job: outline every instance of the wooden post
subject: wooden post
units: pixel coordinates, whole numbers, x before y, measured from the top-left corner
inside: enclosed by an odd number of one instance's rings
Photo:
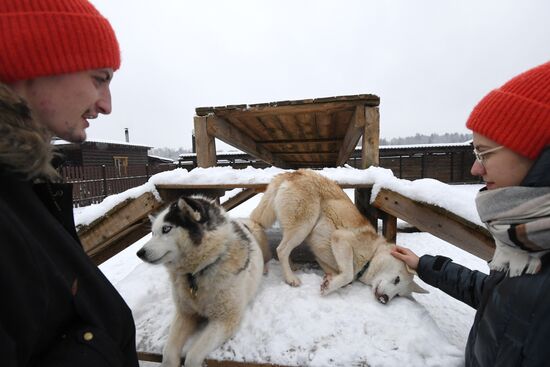
[[[104,198],[108,196],[107,187],[106,166],[104,165],[102,165],[102,172],[103,190],[103,196]]]
[[[422,160],[420,166],[420,178],[422,178],[426,177],[426,155],[429,154],[425,152],[423,153],[422,154]]]
[[[397,218],[394,216],[381,210],[380,209],[379,213],[383,223],[382,229],[382,233],[385,238],[390,242],[394,243],[396,242],[397,228]]]
[[[207,116],[194,116],[194,131],[195,131],[197,166],[205,168],[210,167],[216,166],[217,161],[216,157],[216,153],[215,140],[214,136],[209,135],[207,130],[208,118]]]
[[[454,171],[454,155],[452,151],[450,153],[450,181],[451,183],[454,182],[455,178]]]
[[[365,107],[365,124],[363,132],[361,164],[361,168],[365,169],[371,166],[379,166],[379,111],[378,107]],[[369,220],[377,231],[379,211],[370,205],[370,200],[372,189],[368,188],[369,189],[355,189],[355,203],[361,213]]]
[[[379,166],[379,111],[378,107],[365,107],[365,114],[366,122],[365,124],[362,142],[362,147],[361,168],[365,169],[371,166]]]

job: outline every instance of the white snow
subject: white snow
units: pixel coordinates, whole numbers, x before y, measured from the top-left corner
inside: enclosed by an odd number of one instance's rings
[[[302,282],[301,287],[293,288],[284,283],[279,263],[273,259],[269,264],[269,273],[264,277],[257,296],[247,310],[239,332],[221,347],[207,357],[294,366],[462,366],[465,342],[476,311],[418,280],[416,281],[431,293],[414,295],[414,300],[396,297],[386,306],[374,300],[370,287],[356,282],[326,297],[319,296],[322,271],[309,266],[303,266],[296,272]],[[116,256],[102,264],[100,268],[120,292],[132,310],[136,322],[138,350],[161,353],[168,332],[173,310],[167,274],[164,268],[144,263],[134,254],[150,236],[146,236]],[[474,198],[481,185],[448,185],[429,179],[411,181],[396,179],[389,170],[378,168],[359,170],[348,168],[323,169],[321,173],[341,183],[373,183],[375,192],[384,186],[414,199],[438,205],[479,224],[479,218],[475,210]],[[100,204],[77,209],[77,223],[89,223],[124,199],[137,196],[146,191],[155,192],[154,185],[160,183],[268,183],[271,178],[282,170],[276,168],[235,170],[228,167],[187,170],[180,169],[155,175],[145,185],[108,198]],[[441,254],[473,269],[489,272],[486,262],[427,233],[398,233],[397,244],[409,247],[418,254]],[[228,212],[233,217],[246,217],[259,201],[260,194]]]

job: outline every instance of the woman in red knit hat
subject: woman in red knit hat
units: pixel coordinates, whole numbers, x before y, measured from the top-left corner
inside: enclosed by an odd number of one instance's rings
[[[486,184],[475,199],[480,217],[494,237],[496,246],[495,253],[489,264],[491,271],[489,275],[468,269],[445,257],[425,255],[419,258],[409,249],[397,246],[392,254],[415,270],[422,280],[471,306],[477,310],[466,346],[465,366],[548,366],[550,362],[550,314],[547,309],[550,304],[550,73],[550,62],[520,74],[482,99],[470,115],[466,126],[473,131],[473,143],[476,160],[471,169],[472,174],[483,178]]]
[[[135,328],[130,309],[115,289],[86,255],[82,248],[74,226],[71,185],[59,183],[57,174],[51,163],[53,157],[50,139],[55,136],[73,142],[84,142],[89,120],[111,112],[110,80],[120,65],[120,51],[115,35],[108,21],[86,0],[2,0],[0,4],[0,230],[2,241],[2,254],[0,258],[0,280],[2,284],[2,301],[0,305],[0,357],[2,366],[138,366],[135,345]]]

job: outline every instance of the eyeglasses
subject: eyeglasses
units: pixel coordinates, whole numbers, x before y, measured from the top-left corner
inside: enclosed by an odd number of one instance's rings
[[[489,153],[491,153],[503,148],[504,146],[501,145],[484,151],[483,152],[479,152],[476,148],[473,148],[473,152],[478,162],[483,165],[484,160],[484,156]]]

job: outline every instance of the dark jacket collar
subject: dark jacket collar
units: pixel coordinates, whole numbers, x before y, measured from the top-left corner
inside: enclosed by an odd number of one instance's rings
[[[550,187],[550,146],[546,146],[541,153],[522,182],[521,186],[538,187]]]

